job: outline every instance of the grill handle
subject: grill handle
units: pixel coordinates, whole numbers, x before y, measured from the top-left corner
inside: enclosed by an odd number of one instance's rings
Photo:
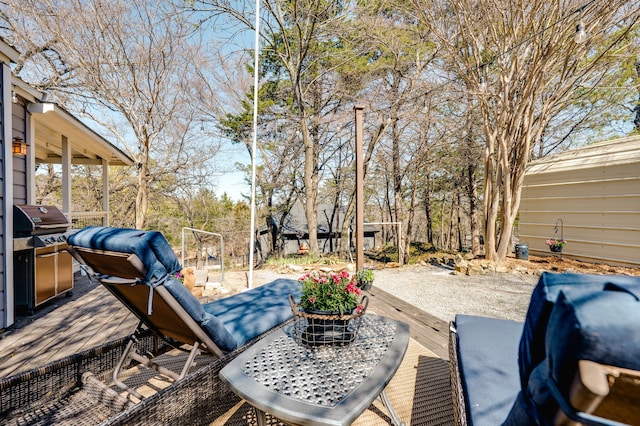
[[[70,223],[61,223],[57,224],[48,224],[38,225],[37,228],[42,229],[52,229],[64,227],[70,227],[73,225]]]

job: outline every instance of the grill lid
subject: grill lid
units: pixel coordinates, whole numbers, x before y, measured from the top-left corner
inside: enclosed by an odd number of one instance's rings
[[[32,205],[14,205],[14,234],[19,235],[28,235],[63,231],[72,226],[64,215],[56,206]]]

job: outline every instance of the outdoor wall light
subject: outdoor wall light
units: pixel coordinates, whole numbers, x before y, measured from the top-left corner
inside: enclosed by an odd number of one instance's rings
[[[582,21],[579,21],[579,22],[576,27],[576,33],[574,39],[576,44],[581,44],[585,42],[587,38],[587,34],[584,28],[584,25]]]
[[[12,142],[12,151],[13,155],[22,156],[26,156],[27,154],[27,145],[23,140],[23,139],[19,137],[15,137]]]
[[[12,96],[11,98],[13,103],[18,103],[18,98],[16,93],[15,90],[12,90],[11,95]]]

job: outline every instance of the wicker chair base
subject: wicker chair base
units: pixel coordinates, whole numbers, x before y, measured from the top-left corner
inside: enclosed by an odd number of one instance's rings
[[[140,391],[145,397],[142,401],[122,396],[122,391],[112,383],[111,377],[129,338],[120,339],[52,363],[0,381],[0,424],[15,425],[47,425],[52,424],[85,425],[156,425],[161,424],[184,425],[208,425],[230,407],[224,402],[232,397],[231,391],[220,380],[218,376],[220,369],[260,338],[261,336],[219,359],[205,354],[197,357],[195,365],[184,379],[174,383],[164,376],[158,380],[158,372],[133,365],[125,379],[131,386],[145,389]],[[186,355],[176,356],[169,345],[158,346],[157,338],[150,335],[139,339],[138,350],[164,354],[153,359],[171,369],[171,364],[181,365]]]
[[[456,426],[467,426],[466,402],[465,401],[458,361],[457,338],[455,328],[455,322],[450,322],[449,341],[449,364],[451,384],[454,419]]]

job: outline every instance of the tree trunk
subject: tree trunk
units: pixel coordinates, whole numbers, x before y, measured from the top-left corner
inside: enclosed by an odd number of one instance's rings
[[[470,221],[471,245],[472,254],[478,257],[481,253],[480,234],[480,229],[478,221],[478,210],[477,189],[477,185],[475,177],[476,168],[475,164],[468,164],[467,169],[467,176],[468,180],[467,191],[467,196],[469,199]]]
[[[452,195],[451,201],[451,205],[449,217],[449,223],[447,235],[448,241],[447,247],[449,250],[453,250],[454,244],[454,219],[456,207],[456,202],[457,190]]]
[[[398,129],[398,121],[396,117],[392,124],[392,157],[393,179],[394,208],[396,217],[395,222],[403,222],[404,218],[402,185],[403,175],[400,162],[400,139]],[[404,247],[404,242],[403,233],[397,233],[397,247]],[[398,262],[402,263],[403,259],[398,258]]]
[[[304,175],[305,191],[305,213],[308,227],[309,247],[309,254],[316,257],[319,253],[319,249],[317,231],[317,207],[318,203],[317,198],[317,167],[314,167],[315,162],[313,151],[313,147],[307,147],[305,143],[305,171]]]
[[[416,165],[414,171],[414,175],[412,180],[410,204],[408,210],[406,229],[406,235],[404,249],[404,258],[402,263],[407,264],[409,261],[410,248],[412,240],[412,232],[415,215],[415,211],[417,200],[418,185],[419,179],[418,177],[419,173],[419,165]]]
[[[427,224],[427,242],[433,246],[433,222],[431,208],[431,197],[430,182],[430,178],[427,174],[426,181],[426,188],[424,196],[425,215]]]
[[[138,164],[138,183],[136,199],[135,225],[137,229],[143,229],[145,225],[148,206],[148,183],[147,179],[148,171],[148,158],[147,151],[146,149],[140,154],[141,160]]]

